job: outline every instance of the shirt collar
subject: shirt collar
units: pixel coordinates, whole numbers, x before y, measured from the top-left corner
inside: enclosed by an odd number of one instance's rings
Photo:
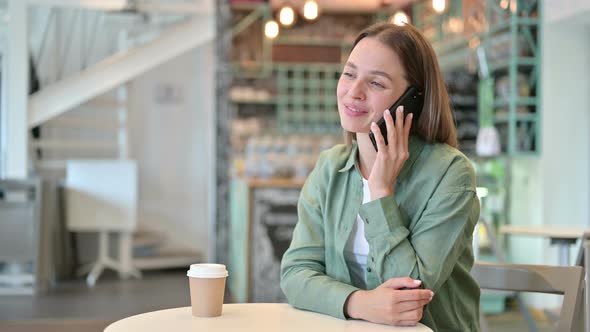
[[[407,172],[411,169],[416,159],[422,150],[424,146],[424,142],[419,136],[412,135],[409,139],[408,147],[409,153],[409,158],[405,163],[400,173],[400,177],[405,177]],[[358,153],[358,146],[355,140],[349,148],[349,155],[345,164],[338,172],[344,172],[348,171],[356,164]]]
[[[340,172],[345,172],[351,169],[355,164],[357,159],[358,153],[358,146],[356,142],[354,140],[349,148],[349,155],[345,164],[339,171]]]

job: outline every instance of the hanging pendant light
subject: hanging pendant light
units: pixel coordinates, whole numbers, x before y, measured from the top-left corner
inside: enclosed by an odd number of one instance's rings
[[[401,26],[405,25],[410,23],[410,19],[408,15],[404,12],[402,11],[398,11],[390,18],[389,22],[396,25]]]
[[[279,21],[282,26],[288,27],[292,26],[295,21],[295,12],[293,8],[289,6],[285,6],[280,9],[279,14]]]
[[[441,13],[445,11],[446,7],[446,0],[433,0],[432,3],[433,8],[436,12]]]
[[[303,9],[303,16],[308,20],[314,20],[318,18],[319,14],[319,7],[317,1],[313,0],[309,0],[305,2]]]
[[[265,36],[268,38],[273,39],[277,37],[279,33],[279,26],[277,22],[273,20],[270,20],[266,22],[264,29]]]

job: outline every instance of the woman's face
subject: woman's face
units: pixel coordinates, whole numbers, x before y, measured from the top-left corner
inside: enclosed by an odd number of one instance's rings
[[[398,55],[386,45],[374,38],[365,37],[353,49],[345,65],[337,87],[337,93],[338,109],[342,128],[348,132],[359,133],[369,133],[371,121],[377,122],[382,116],[384,111],[392,105],[403,93],[408,85],[405,77],[405,73]]]

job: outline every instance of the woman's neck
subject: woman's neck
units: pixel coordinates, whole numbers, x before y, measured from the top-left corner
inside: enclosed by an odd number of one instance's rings
[[[368,133],[357,133],[356,136],[357,144],[359,149],[358,154],[359,167],[361,174],[363,178],[368,179],[376,159],[376,152],[370,139]]]

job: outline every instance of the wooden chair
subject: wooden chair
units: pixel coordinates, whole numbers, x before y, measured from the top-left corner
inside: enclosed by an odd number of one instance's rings
[[[577,266],[555,266],[533,265],[500,264],[477,262],[474,266],[471,273],[483,289],[501,290],[521,292],[532,292],[556,294],[563,294],[563,302],[558,323],[557,332],[572,332],[583,331],[581,306],[583,302],[584,276],[584,268]]]

